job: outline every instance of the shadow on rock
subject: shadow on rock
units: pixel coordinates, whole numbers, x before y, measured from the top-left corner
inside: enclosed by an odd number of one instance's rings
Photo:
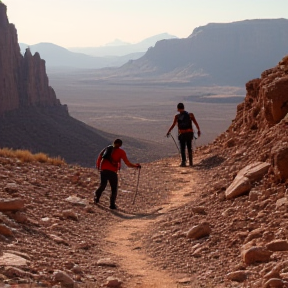
[[[216,167],[220,165],[226,160],[225,158],[218,155],[215,155],[210,157],[202,160],[196,165],[195,166],[196,169],[203,170],[207,170]]]

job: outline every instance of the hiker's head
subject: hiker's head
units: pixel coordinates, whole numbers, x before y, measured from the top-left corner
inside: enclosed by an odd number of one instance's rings
[[[122,141],[121,139],[116,139],[113,144],[115,145],[112,145],[116,148],[120,148],[121,147],[123,142]]]
[[[184,111],[185,107],[184,109],[184,104],[182,103],[178,103],[177,108],[178,112],[180,112]]]

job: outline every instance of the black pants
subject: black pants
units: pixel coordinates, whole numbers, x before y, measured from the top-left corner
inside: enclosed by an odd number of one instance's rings
[[[101,182],[99,187],[96,191],[95,193],[95,197],[99,200],[101,196],[107,185],[108,182],[108,180],[111,187],[111,193],[110,202],[110,206],[115,206],[115,204],[117,196],[118,181],[118,177],[117,173],[109,170],[105,170],[101,171]]]
[[[178,138],[180,143],[181,156],[182,160],[182,164],[186,163],[186,155],[185,150],[187,145],[187,147],[189,158],[189,164],[192,165],[193,165],[192,154],[192,142],[194,134],[193,132],[187,132],[189,133],[184,133],[180,134]]]

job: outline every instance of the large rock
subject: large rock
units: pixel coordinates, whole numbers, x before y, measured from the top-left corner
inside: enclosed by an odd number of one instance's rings
[[[62,271],[58,271],[53,274],[53,280],[57,283],[61,282],[61,287],[70,288],[74,288],[74,282],[72,278],[66,273]]]
[[[0,258],[0,266],[26,266],[27,264],[27,260],[24,258],[14,254],[10,253],[8,253],[4,252],[2,256]]]
[[[253,264],[258,262],[262,263],[263,262],[269,262],[270,258],[270,257],[272,254],[272,252],[263,247],[257,247],[255,246],[243,251],[242,250],[242,255],[244,263],[245,263],[248,265]]]
[[[271,251],[288,251],[288,241],[286,240],[275,240],[271,242],[266,245],[266,248]]]
[[[242,195],[248,192],[249,192],[252,187],[250,180],[246,177],[244,176],[240,176],[242,177],[236,177],[230,186],[226,189],[225,193],[226,199],[232,199]]]
[[[102,258],[104,259],[100,259],[97,261],[97,265],[100,266],[112,267],[116,267],[117,265],[116,263],[109,258]]]
[[[241,170],[240,170],[232,183],[226,190],[225,194],[227,199],[231,199],[242,195],[250,191],[252,187],[252,183],[256,181],[261,179],[268,171],[270,166],[270,164],[265,162],[256,162],[247,166]]]
[[[0,211],[18,211],[23,209],[24,207],[24,201],[21,199],[16,198],[14,199],[0,199]]]
[[[287,147],[283,147],[276,150],[277,151],[272,151],[272,152],[274,156],[273,157],[274,171],[276,175],[279,179],[284,181],[288,179],[288,149]]]
[[[245,271],[239,270],[241,271],[230,272],[232,273],[227,274],[227,278],[232,281],[241,282],[245,281],[247,278],[247,273]]]
[[[265,100],[264,105],[265,115],[270,124],[276,124],[280,122],[284,118],[288,112],[288,105],[286,104],[288,101],[288,93],[287,95],[288,87],[288,75],[285,77],[279,77],[274,79],[273,83],[266,84],[262,86],[263,92],[261,91],[265,96]]]
[[[208,222],[205,222],[193,227],[188,231],[187,236],[188,238],[197,240],[198,239],[205,237],[210,235],[211,231],[211,230],[210,226]]]
[[[0,235],[9,236],[13,236],[13,231],[8,227],[4,224],[0,224]]]
[[[281,288],[285,286],[283,285],[285,285],[283,280],[278,278],[273,278],[269,279],[266,283],[265,281],[264,288]]]
[[[255,162],[247,166],[238,172],[237,176],[244,176],[246,177],[252,182],[259,180],[268,172],[270,166],[272,166],[268,163],[264,162]]]
[[[106,287],[115,288],[120,288],[122,283],[121,280],[118,279],[113,277],[108,277],[107,279],[107,283],[105,285]]]

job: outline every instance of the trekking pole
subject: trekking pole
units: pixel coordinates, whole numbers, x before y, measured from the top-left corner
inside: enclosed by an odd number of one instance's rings
[[[133,200],[132,204],[134,205],[135,203],[136,197],[138,193],[139,184],[140,178],[140,172],[141,168],[137,168],[139,169],[137,183],[136,190]]]
[[[175,139],[172,134],[169,134],[172,138],[175,144],[175,146],[176,146],[179,153],[180,154],[181,154],[180,150],[175,140]],[[168,135],[168,137],[169,137],[169,136]]]

